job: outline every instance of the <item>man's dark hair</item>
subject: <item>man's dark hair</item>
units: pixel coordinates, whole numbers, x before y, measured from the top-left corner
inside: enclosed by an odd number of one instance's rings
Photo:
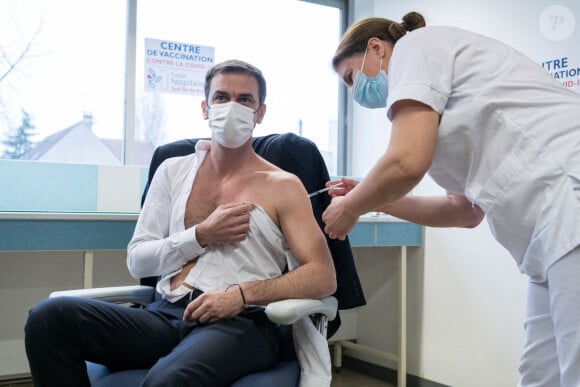
[[[209,93],[211,81],[217,74],[224,73],[234,73],[247,74],[255,77],[259,88],[259,104],[260,106],[264,104],[266,96],[266,81],[260,70],[254,66],[241,60],[232,59],[217,64],[208,70],[205,76],[205,82],[204,89],[206,102],[209,103]]]

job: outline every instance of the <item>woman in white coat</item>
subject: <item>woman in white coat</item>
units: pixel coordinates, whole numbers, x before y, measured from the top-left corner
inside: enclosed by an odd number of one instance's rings
[[[343,178],[344,190],[330,190],[333,200],[324,214],[325,230],[332,238],[343,239],[355,224],[359,216],[370,211],[381,210],[397,217],[428,226],[475,227],[486,216],[494,237],[512,254],[521,272],[529,276],[528,304],[526,320],[526,341],[520,368],[520,386],[578,386],[580,382],[580,96],[564,87],[537,64],[519,52],[495,40],[452,27],[436,26],[425,27],[425,20],[419,13],[411,12],[403,17],[402,24],[380,18],[364,19],[351,26],[340,43],[333,59],[334,69],[347,86],[351,87],[354,100],[367,108],[385,108],[392,123],[391,138],[386,151],[361,183]],[[427,173],[449,193],[441,197],[405,196]]]

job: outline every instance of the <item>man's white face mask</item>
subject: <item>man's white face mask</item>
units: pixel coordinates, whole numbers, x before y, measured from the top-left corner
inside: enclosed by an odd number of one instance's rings
[[[213,138],[221,145],[227,148],[233,149],[239,147],[245,143],[251,138],[253,130],[255,126],[255,112],[250,108],[234,101],[225,103],[212,105],[209,109],[208,115],[209,121],[209,126],[212,131]]]

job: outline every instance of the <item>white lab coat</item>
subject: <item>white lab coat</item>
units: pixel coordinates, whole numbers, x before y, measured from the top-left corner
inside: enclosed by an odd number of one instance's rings
[[[429,172],[436,182],[448,191],[464,195],[483,209],[495,238],[512,254],[521,271],[535,281],[544,281],[549,266],[580,244],[580,96],[564,87],[537,64],[517,51],[495,40],[451,27],[433,26],[418,29],[401,38],[394,47],[389,68],[389,93],[386,113],[391,118],[391,107],[397,100],[412,99],[425,103],[441,114],[441,118],[434,160]]]

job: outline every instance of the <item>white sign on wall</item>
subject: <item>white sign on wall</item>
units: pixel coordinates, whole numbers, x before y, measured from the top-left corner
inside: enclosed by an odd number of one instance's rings
[[[198,95],[204,95],[204,77],[207,70],[214,65],[215,57],[215,48],[193,44],[145,38],[145,69],[144,74],[145,90],[179,94]]]
[[[576,19],[574,13],[567,7],[560,5],[550,5],[541,12],[538,23],[541,34],[546,38],[555,43],[554,46],[561,50],[561,55],[554,57],[549,57],[543,60],[541,64],[552,76],[560,81],[563,86],[579,93],[580,93],[580,53],[578,48],[573,39],[576,28]]]

